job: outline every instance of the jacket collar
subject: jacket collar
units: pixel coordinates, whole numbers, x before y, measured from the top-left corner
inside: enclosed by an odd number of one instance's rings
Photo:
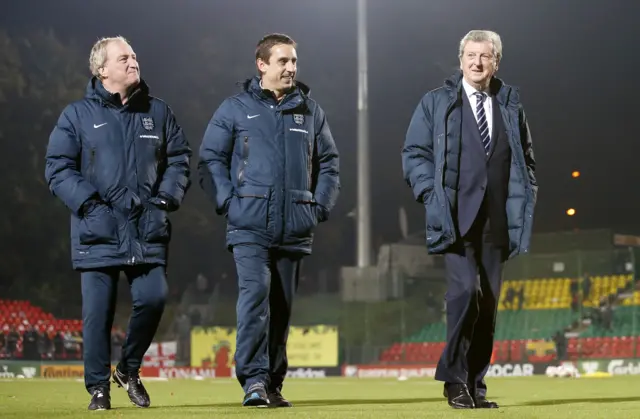
[[[305,84],[296,80],[294,85],[291,89],[278,104],[281,109],[291,109],[299,106],[305,103],[310,94],[310,88]],[[276,103],[273,92],[267,89],[262,88],[259,77],[256,76],[241,82],[242,89],[255,97],[259,100],[271,103]]]
[[[489,89],[491,93],[496,99],[501,106],[506,107],[513,105],[517,106],[519,103],[519,98],[518,89],[506,84],[500,79],[494,76],[491,80]],[[459,71],[445,80],[445,88],[449,95],[450,101],[454,103],[460,100],[463,88],[462,83],[463,76],[461,71]]]
[[[127,107],[131,103],[136,102],[149,96],[149,88],[145,81],[141,79],[140,83],[135,88],[132,92],[127,102],[124,106],[118,93],[113,94],[107,91],[102,83],[98,78],[94,76],[90,80],[86,88],[85,97],[100,101],[103,105],[107,105],[119,108]]]

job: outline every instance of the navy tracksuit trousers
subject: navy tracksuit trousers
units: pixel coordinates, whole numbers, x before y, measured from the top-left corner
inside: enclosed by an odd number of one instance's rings
[[[111,331],[115,312],[118,281],[121,270],[125,273],[130,287],[133,304],[132,312],[118,368],[123,373],[136,372],[140,369],[144,355],[152,342],[163,312],[167,293],[165,266],[159,265],[141,265],[135,266],[107,268],[85,271],[81,272],[81,282],[83,302],[83,349],[85,386],[90,393],[93,388],[100,386],[108,387],[111,373]]]
[[[263,382],[269,391],[281,390],[288,366],[286,348],[293,300],[298,283],[302,254],[281,252],[276,250],[271,250],[259,245],[248,244],[234,246],[233,252],[238,278],[239,294],[237,304],[237,334],[235,360],[237,378],[245,392],[253,383]]]

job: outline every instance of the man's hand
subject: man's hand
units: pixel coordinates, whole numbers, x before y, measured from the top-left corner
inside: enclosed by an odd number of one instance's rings
[[[420,195],[418,201],[424,204],[426,204],[429,197],[433,192],[433,189],[435,188],[426,188]]]
[[[316,204],[316,211],[317,217],[319,222],[324,222],[328,220],[329,216],[329,212],[326,207],[320,204]]]
[[[150,203],[158,208],[168,212],[174,211],[178,209],[178,205],[175,202],[175,200],[167,195],[161,193],[157,196],[149,199],[149,203]]]
[[[106,204],[100,198],[92,197],[83,203],[81,207],[81,216],[85,216],[90,213],[97,207]]]

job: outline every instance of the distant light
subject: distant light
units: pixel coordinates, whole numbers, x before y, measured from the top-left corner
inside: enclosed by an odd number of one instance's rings
[[[576,210],[572,208],[571,208],[566,211],[566,214],[570,216],[574,216],[576,214]]]
[[[573,171],[572,173],[572,177],[574,178],[578,178],[580,176],[580,172],[578,171]]]

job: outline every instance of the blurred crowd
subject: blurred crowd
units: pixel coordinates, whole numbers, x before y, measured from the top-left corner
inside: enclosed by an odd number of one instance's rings
[[[3,325],[0,334],[0,359],[25,360],[33,361],[40,360],[81,360],[83,351],[83,339],[81,330],[73,330],[67,327],[57,331],[53,325],[46,326],[32,325],[25,321],[23,325],[15,326]],[[124,340],[124,331],[115,327],[112,331],[112,358],[118,359],[121,347]]]

